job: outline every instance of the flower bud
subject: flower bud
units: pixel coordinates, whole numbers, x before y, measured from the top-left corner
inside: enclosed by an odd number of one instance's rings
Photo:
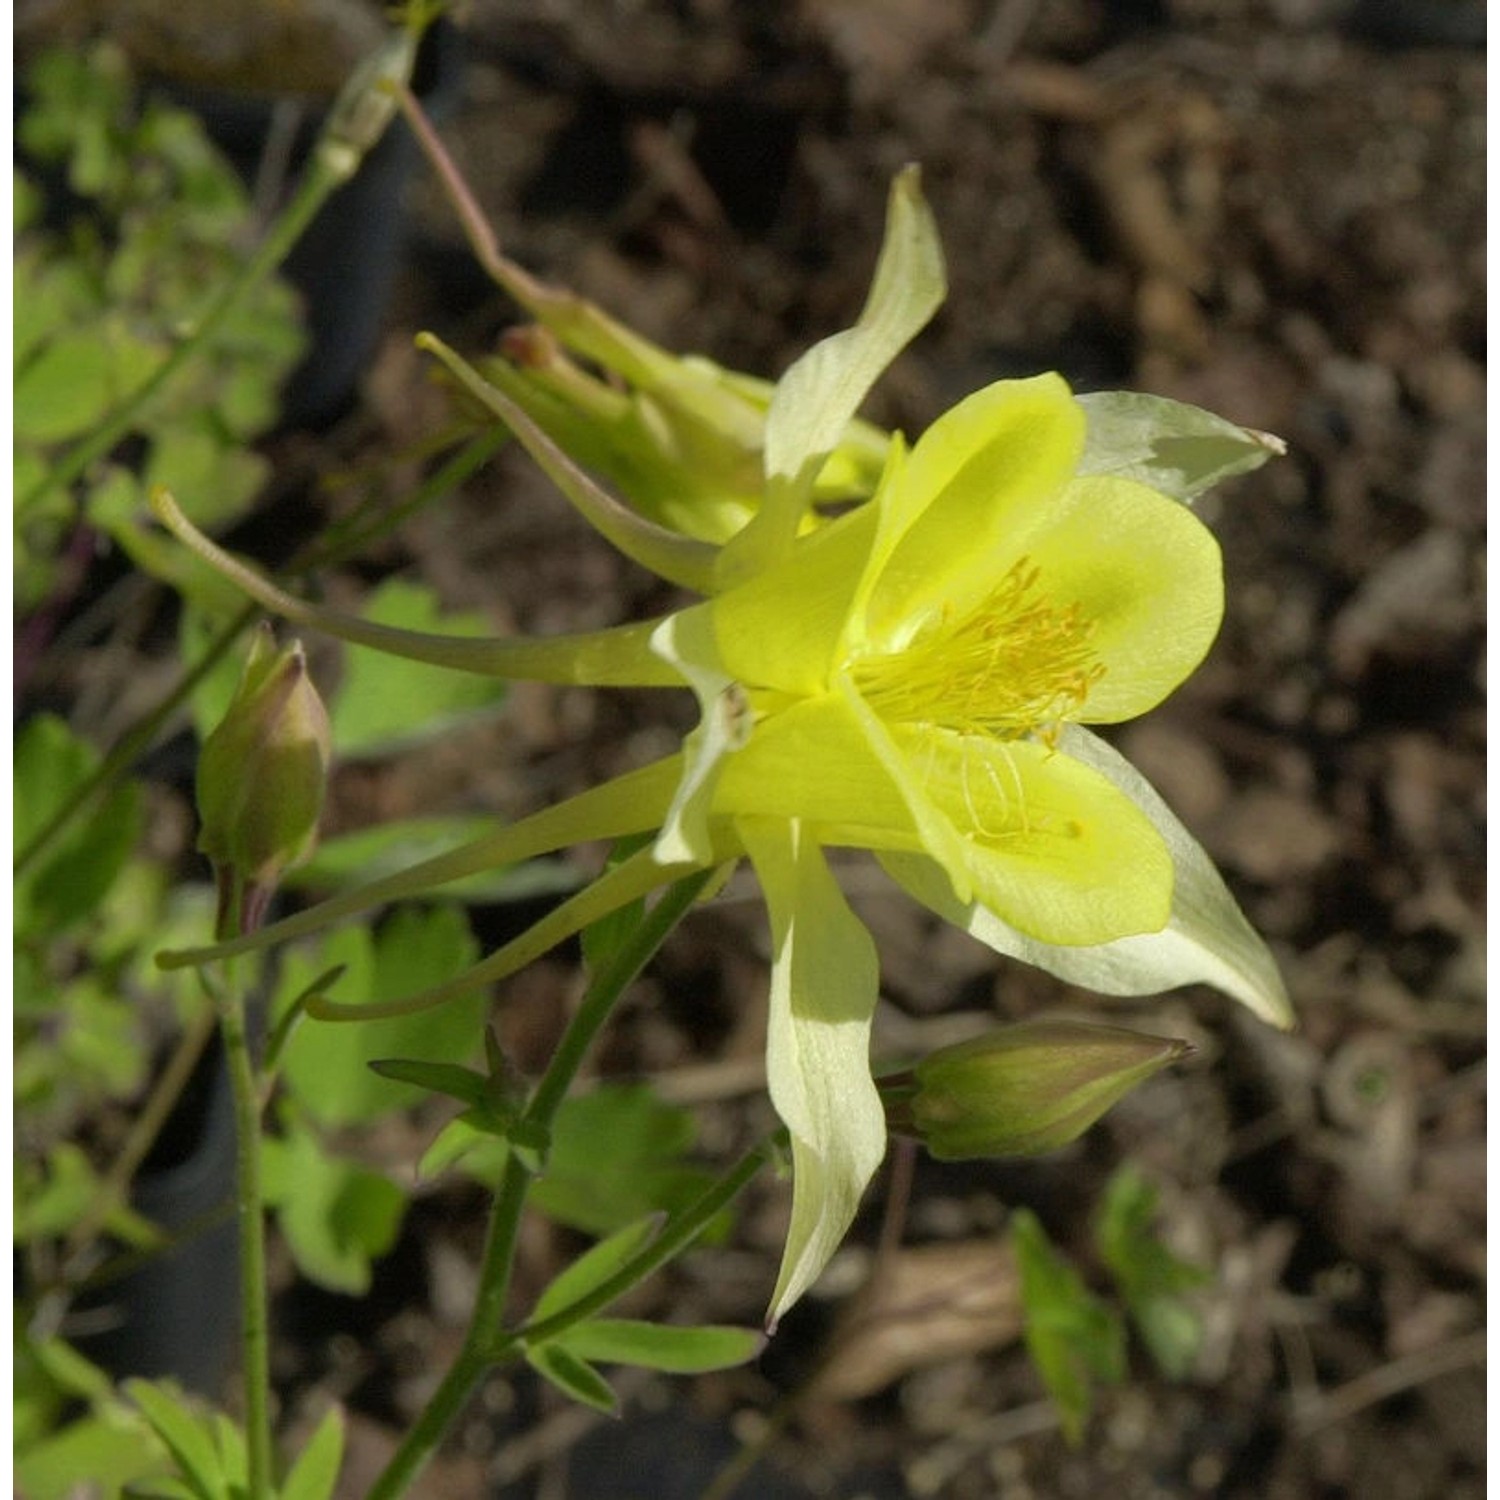
[[[281,872],[308,856],[316,839],[330,759],[330,729],[326,710],[309,677],[300,642],[279,651],[269,627],[264,625],[255,637],[241,680],[223,719],[205,740],[198,763],[197,800],[202,825],[197,847],[215,864],[222,895],[231,887],[243,890],[242,929],[254,926]]]
[[[1192,1050],[1189,1043],[1114,1028],[1065,1021],[1034,1021],[1020,1023],[932,1053],[906,1074],[882,1082],[891,1129],[920,1138],[932,1155],[942,1160],[1036,1154],[1070,1143],[1135,1086]]]

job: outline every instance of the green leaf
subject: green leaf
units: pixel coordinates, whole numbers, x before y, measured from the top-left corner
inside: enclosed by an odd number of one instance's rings
[[[136,1379],[125,1382],[124,1391],[142,1411],[152,1428],[166,1445],[177,1463],[183,1477],[204,1500],[230,1500],[230,1494],[220,1455],[211,1430],[186,1404],[180,1394],[165,1384]]]
[[[495,831],[494,816],[477,814],[397,820],[322,841],[309,861],[286,874],[281,884],[288,888],[339,892],[406,870],[427,859]],[[489,870],[440,887],[442,898],[478,903],[504,903],[569,893],[580,887],[583,877],[577,868],[561,860],[539,859]]]
[[[652,1215],[617,1231],[582,1255],[550,1282],[538,1299],[529,1321],[538,1322],[555,1314],[592,1292],[614,1275],[649,1244],[662,1227],[663,1215]]]
[[[531,1200],[538,1209],[556,1221],[592,1234],[608,1234],[652,1211],[677,1209],[699,1196],[711,1175],[683,1160],[694,1144],[695,1128],[691,1112],[659,1101],[647,1085],[605,1085],[566,1100],[555,1118],[545,1174],[534,1184]]]
[[[381,1077],[410,1084],[427,1092],[445,1095],[473,1106],[482,1106],[489,1101],[489,1082],[484,1075],[474,1070],[450,1064],[425,1062],[405,1059],[376,1059],[369,1064],[370,1068]]]
[[[344,681],[331,707],[335,746],[342,760],[383,756],[435,737],[482,712],[493,711],[505,697],[506,686],[497,680],[367,651],[348,653]],[[493,626],[479,613],[444,615],[431,589],[393,578],[371,595],[363,617],[389,627],[464,637],[493,635]]]
[[[119,786],[85,818],[78,818],[52,845],[46,857],[16,882],[14,924],[18,935],[54,935],[94,912],[124,865],[141,829],[141,811],[137,786],[130,782]],[[19,850],[72,800],[101,759],[94,749],[75,736],[61,719],[42,714],[27,724],[16,741],[14,767],[14,845]]]
[[[297,1459],[281,1488],[279,1500],[328,1500],[333,1495],[342,1463],[345,1438],[345,1426],[341,1409],[336,1406],[330,1408]]]
[[[14,394],[15,437],[22,442],[53,443],[76,437],[98,424],[119,398],[115,356],[94,329],[78,329],[59,335],[48,343],[17,373]]]
[[[1184,1295],[1211,1280],[1208,1271],[1175,1256],[1155,1233],[1157,1191],[1138,1170],[1128,1163],[1120,1167],[1109,1181],[1095,1227],[1096,1243],[1156,1364],[1170,1379],[1182,1379],[1190,1370],[1202,1340],[1202,1319]]]
[[[480,1046],[486,998],[481,992],[413,1016],[353,1024],[304,1018],[287,1044],[282,1061],[288,1089],[312,1118],[326,1126],[354,1125],[415,1101],[411,1086],[382,1079],[368,1067],[372,1061],[397,1057],[433,1062],[464,1063]],[[343,928],[309,948],[297,948],[287,955],[273,1001],[273,1014],[278,1018],[315,978],[333,966],[346,966],[335,990],[340,1001],[357,1004],[412,994],[464,971],[477,958],[477,946],[461,911],[450,907],[406,908],[393,912],[373,938],[365,926]]]
[[[619,1401],[612,1388],[592,1367],[564,1348],[551,1344],[527,1353],[528,1363],[541,1375],[572,1399],[610,1416],[619,1415]]]
[[[1124,1326],[1116,1312],[1088,1291],[1078,1273],[1050,1243],[1035,1216],[1021,1209],[1012,1218],[1013,1238],[1020,1269],[1026,1345],[1058,1411],[1061,1428],[1070,1444],[1079,1442],[1092,1407],[1094,1379],[1117,1385],[1125,1376]]]
[[[270,460],[246,448],[222,429],[214,412],[196,412],[156,429],[142,483],[147,493],[160,484],[185,501],[196,524],[206,528],[224,527],[245,512],[270,474]]]
[[[1087,416],[1087,435],[1078,473],[1108,475],[1133,479],[1187,504],[1227,477],[1255,469],[1272,457],[1285,453],[1285,445],[1276,437],[1241,427],[1199,408],[1145,393],[1117,391],[1078,396]]]
[[[98,1177],[83,1150],[73,1143],[64,1141],[57,1144],[47,1156],[45,1179],[27,1194],[22,1176],[16,1178],[17,1199],[14,1212],[13,1235],[18,1242],[25,1243],[66,1233],[91,1206],[98,1192]]]
[[[162,1473],[168,1461],[158,1438],[134,1412],[130,1421],[112,1413],[87,1415],[32,1443],[17,1446],[14,1471],[15,1493],[29,1500],[77,1500],[78,1496],[96,1493],[92,1488],[104,1474],[116,1485],[127,1486],[150,1475]]]
[[[301,1272],[323,1287],[350,1295],[363,1295],[370,1287],[372,1262],[389,1250],[395,1242],[407,1201],[399,1188],[383,1176],[329,1153],[310,1130],[292,1123],[283,1138],[269,1138],[262,1144],[266,1199],[277,1211],[278,1222]]]
[[[734,1367],[755,1358],[766,1342],[761,1330],[709,1325],[689,1327],[619,1319],[593,1319],[579,1324],[560,1335],[553,1343],[590,1362],[624,1364],[679,1374],[689,1374]]]

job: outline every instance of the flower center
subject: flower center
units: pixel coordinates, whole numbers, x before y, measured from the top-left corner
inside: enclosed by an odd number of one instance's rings
[[[945,615],[899,652],[861,660],[853,666],[853,682],[877,713],[891,722],[935,724],[958,732],[1012,739],[1035,733],[1052,740],[1062,723],[1076,718],[1090,690],[1106,671],[1090,644],[1095,628],[1076,602],[1060,608],[1038,590],[1040,570],[1024,557],[1009,570],[998,589],[979,607],[958,620]]]

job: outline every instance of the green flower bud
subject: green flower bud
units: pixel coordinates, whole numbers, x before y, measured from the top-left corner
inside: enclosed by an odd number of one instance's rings
[[[944,1160],[1035,1154],[1053,1150],[1075,1139],[1133,1087],[1192,1051],[1190,1043],[1115,1028],[1063,1021],[1036,1021],[1020,1023],[932,1053],[907,1073],[882,1083],[891,1129],[919,1138],[933,1156]]]
[[[202,825],[197,847],[213,862],[220,882],[222,920],[230,893],[237,889],[244,893],[239,922],[244,931],[256,925],[280,873],[308,856],[315,842],[330,760],[330,730],[327,712],[309,677],[300,642],[279,651],[269,627],[264,625],[255,637],[241,680],[223,719],[205,740],[197,768],[197,802]]]

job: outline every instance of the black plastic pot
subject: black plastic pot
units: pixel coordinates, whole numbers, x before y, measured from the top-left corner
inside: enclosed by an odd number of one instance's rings
[[[312,346],[284,389],[282,426],[291,429],[324,427],[345,413],[353,402],[360,377],[376,347],[405,250],[404,189],[420,153],[406,123],[395,119],[354,177],[329,199],[288,258],[283,272],[303,295]],[[273,159],[284,190],[293,186],[314,147],[324,115],[304,101],[161,84],[173,102],[198,114],[212,138],[248,184],[254,186]],[[452,114],[461,94],[463,38],[451,24],[440,20],[427,32],[417,57],[411,85],[428,116],[438,123]],[[289,143],[279,137],[293,119]]]
[[[238,1241],[233,1209],[236,1151],[232,1091],[221,1046],[215,1036],[135,1182],[130,1200],[134,1209],[180,1243],[148,1258],[134,1271],[94,1290],[78,1303],[83,1322],[100,1328],[75,1340],[82,1352],[118,1378],[172,1376],[187,1389],[218,1399],[235,1358],[238,1321]]]

